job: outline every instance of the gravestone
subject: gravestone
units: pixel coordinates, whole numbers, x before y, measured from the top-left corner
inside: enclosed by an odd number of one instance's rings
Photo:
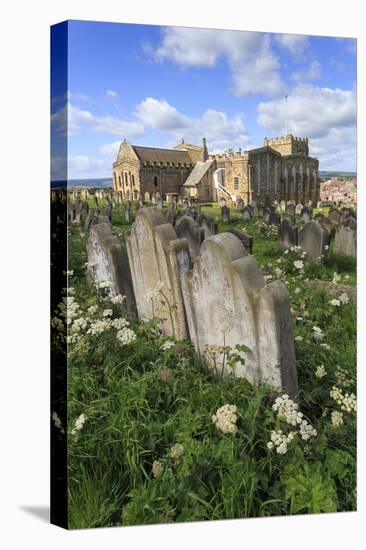
[[[204,230],[189,216],[184,216],[180,218],[175,227],[175,230],[178,238],[183,239],[184,237],[188,241],[191,258],[195,258],[199,253],[200,247],[205,237]]]
[[[271,212],[269,208],[265,208],[263,211],[263,218],[264,222],[268,225],[269,224],[269,220],[270,218]]]
[[[178,239],[175,231],[172,225],[166,222],[164,215],[158,207],[146,207],[138,211],[130,231],[126,233],[126,241],[129,260],[138,313],[140,320],[156,317],[162,320],[162,329],[164,334],[168,336],[174,336],[178,339],[183,339],[188,337],[184,307],[180,283],[181,273],[189,269],[191,264],[187,239]],[[162,297],[161,291],[167,298]]]
[[[269,216],[269,217],[268,221],[269,225],[274,225],[278,226],[280,223],[280,217],[277,212],[271,212]]]
[[[252,210],[249,206],[245,206],[242,211],[243,219],[245,221],[249,220],[252,218],[253,214]]]
[[[230,223],[230,209],[225,205],[221,207],[221,219],[222,223]]]
[[[329,220],[332,225],[339,225],[339,224],[341,220],[341,216],[340,212],[336,209],[331,209],[329,212],[328,216]]]
[[[311,220],[313,211],[311,206],[307,205],[303,206],[300,213],[301,215],[301,220],[305,223]]]
[[[169,202],[166,216],[167,222],[172,224],[173,226],[175,222],[175,203],[173,200]]]
[[[126,308],[130,318],[134,317],[136,313],[135,298],[133,288],[129,263],[126,251],[112,231],[112,226],[108,223],[100,223],[91,226],[89,236],[87,243],[88,265],[88,273],[90,278],[95,281],[109,281],[113,284],[110,289],[111,296],[115,296],[119,294],[126,296],[125,302]]]
[[[244,202],[242,198],[238,198],[236,202],[236,206],[239,210],[243,208],[244,206]]]
[[[156,206],[161,210],[163,209],[163,199],[160,197],[158,197],[156,202]]]
[[[299,230],[298,237],[298,243],[304,252],[305,251],[309,260],[314,263],[321,263],[325,248],[325,246],[329,244],[330,234],[318,221],[312,220],[304,225],[302,229]]]
[[[333,254],[340,254],[351,257],[356,258],[357,254],[357,228],[355,220],[353,218],[349,218],[353,221],[351,225],[346,225],[342,224],[337,227],[335,234],[333,249]]]
[[[219,202],[220,207],[222,207],[226,205],[226,200],[225,198],[221,198],[220,197]]]
[[[290,217],[295,216],[296,210],[296,208],[294,204],[290,203],[289,202],[286,206],[286,212]]]
[[[296,215],[300,215],[302,211],[303,207],[304,206],[300,203],[298,203],[295,208],[295,213]]]
[[[266,285],[262,274],[254,257],[246,254],[243,244],[235,235],[227,232],[210,237],[202,244],[200,254],[196,259],[192,270],[185,272],[182,277],[182,288],[190,336],[197,352],[205,357],[207,363],[218,375],[235,373],[235,377],[245,377],[253,384],[264,382],[285,391],[294,398],[298,390],[296,364],[290,307],[287,290],[283,283],[279,281]],[[206,351],[208,347],[229,346],[243,357],[243,361],[230,366],[224,359],[222,352],[216,353],[216,357]],[[246,345],[249,351],[240,353],[234,348],[238,344]]]
[[[230,229],[229,228],[228,232],[233,234],[234,235],[238,238],[239,238],[242,243],[247,254],[252,254],[253,246],[253,237],[244,231],[238,228],[234,227]]]
[[[287,249],[293,246],[297,246],[298,242],[298,230],[297,225],[293,224],[291,220],[287,218],[283,218],[280,223],[278,233],[278,245],[280,248]]]
[[[286,211],[286,202],[283,200],[281,200],[280,203],[280,211],[283,213],[287,212]]]
[[[204,237],[205,239],[209,237],[218,233],[218,224],[216,220],[212,216],[205,214],[200,214],[197,219],[197,222],[203,231],[204,233]]]
[[[131,207],[126,203],[124,211],[125,222],[128,224],[130,224],[132,221],[132,214]]]
[[[177,202],[178,206],[183,206],[183,197],[179,195],[177,199]]]

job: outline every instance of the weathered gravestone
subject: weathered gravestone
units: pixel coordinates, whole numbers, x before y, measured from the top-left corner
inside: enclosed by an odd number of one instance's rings
[[[291,222],[288,218],[283,218],[280,223],[278,231],[278,245],[280,248],[287,249],[298,244],[298,229],[296,225]]]
[[[295,208],[295,213],[298,215],[300,215],[302,211],[303,207],[304,206],[300,203],[298,203]]]
[[[290,216],[295,216],[296,210],[296,208],[294,204],[290,203],[286,205],[286,213]]]
[[[132,221],[132,212],[131,207],[128,203],[127,205],[126,203],[124,211],[125,222],[128,224],[130,224]]]
[[[283,200],[281,200],[280,203],[280,211],[283,213],[287,212],[286,211],[286,202]]]
[[[236,207],[239,209],[243,209],[244,205],[244,202],[242,198],[238,198],[236,201]]]
[[[191,257],[194,258],[199,254],[201,244],[205,237],[204,231],[192,217],[188,216],[183,216],[178,221],[175,226],[175,230],[178,238],[186,238],[188,242],[190,251]]]
[[[341,220],[341,216],[340,212],[336,209],[334,209],[330,211],[328,215],[329,220],[332,225],[339,225],[339,224]]]
[[[218,233],[218,224],[216,220],[212,216],[205,214],[200,214],[197,219],[197,222],[203,231],[204,233],[204,237],[205,239],[209,237]]]
[[[313,211],[311,206],[307,205],[306,205],[304,206],[303,206],[300,212],[301,218],[302,221],[306,223],[312,219],[312,215]]]
[[[245,377],[252,383],[266,382],[289,393],[293,398],[298,389],[292,322],[287,288],[279,280],[267,285],[256,261],[253,256],[247,255],[240,240],[231,233],[221,233],[205,240],[201,247],[200,255],[195,260],[193,269],[184,273],[182,277],[182,287],[190,336],[198,353],[204,355],[210,367],[226,374],[230,374],[234,368],[236,377]],[[215,353],[217,346],[231,346],[234,351],[237,344],[245,345],[250,350],[246,352],[238,352],[244,360],[229,367],[222,352]]]
[[[280,217],[276,211],[270,213],[268,220],[269,225],[274,225],[278,226],[280,223]]]
[[[302,229],[299,230],[298,237],[298,243],[304,252],[305,251],[309,260],[315,263],[320,263],[325,250],[325,246],[329,244],[329,240],[330,236],[328,231],[317,221],[311,220],[304,225]]]
[[[336,230],[334,242],[333,249],[334,254],[340,254],[351,257],[356,258],[357,254],[357,229],[355,219],[352,224],[352,221],[349,226],[342,224],[338,226]]]
[[[126,297],[124,302],[130,318],[136,314],[135,298],[133,289],[129,263],[126,251],[113,233],[111,225],[107,223],[96,224],[91,226],[87,246],[89,276],[95,281],[110,281],[112,284],[110,291],[112,297],[120,294]]]
[[[269,208],[265,208],[263,211],[263,218],[264,222],[268,225],[269,224],[269,220],[270,218],[271,212]]]
[[[158,197],[156,202],[156,206],[161,210],[163,209],[163,199],[160,197]]]
[[[166,216],[167,222],[172,224],[173,226],[175,222],[175,202],[172,200],[171,200],[168,205],[167,213]]]
[[[225,198],[221,198],[220,197],[219,202],[220,207],[222,207],[226,205],[226,200]]]
[[[239,238],[242,243],[247,254],[252,254],[253,246],[253,237],[244,231],[239,229],[239,228],[234,227],[230,229],[229,228],[228,232],[233,234],[234,235],[238,238]]]
[[[230,209],[225,205],[221,207],[221,219],[222,223],[230,223]]]
[[[163,320],[162,327],[163,333],[168,336],[174,336],[178,339],[183,339],[188,337],[182,294],[180,283],[180,274],[190,268],[191,261],[187,239],[178,239],[175,231],[172,225],[167,223],[163,214],[158,207],[146,207],[138,211],[130,231],[126,233],[127,248],[139,319],[152,319],[154,316]]]
[[[252,210],[249,206],[245,206],[242,211],[243,219],[245,221],[249,220],[251,219],[253,215],[253,211]]]

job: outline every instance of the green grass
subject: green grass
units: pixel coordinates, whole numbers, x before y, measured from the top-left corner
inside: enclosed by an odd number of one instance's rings
[[[163,351],[161,346],[167,339],[158,334],[156,322],[132,325],[138,339],[125,346],[118,343],[115,330],[108,330],[96,336],[84,334],[69,347],[68,366],[68,415],[69,523],[71,528],[158,523],[356,510],[356,413],[343,413],[344,424],[337,428],[332,425],[331,413],[339,408],[329,393],[335,384],[346,392],[356,392],[356,308],[353,301],[337,306],[330,305],[331,295],[312,284],[313,278],[331,282],[336,271],[341,278],[339,284],[354,286],[356,281],[355,261],[330,255],[322,266],[313,266],[305,261],[304,272],[299,274],[293,263],[299,256],[294,252],[285,253],[277,248],[276,237],[256,219],[243,223],[234,208],[230,225],[220,224],[220,230],[236,225],[254,236],[254,254],[266,276],[276,278],[276,268],[282,270],[281,279],[287,285],[294,317],[294,329],[300,392],[298,399],[301,410],[319,434],[307,442],[297,436],[283,456],[266,447],[272,430],[281,428],[287,433],[290,427],[278,418],[271,407],[278,393],[264,384],[254,388],[244,379],[227,378],[219,379],[195,355],[190,341],[176,342],[174,347]],[[87,308],[96,304],[99,308],[94,317],[101,318],[103,309],[112,308],[114,318],[124,315],[117,306],[101,300],[85,280],[86,238],[77,225],[70,228],[69,249],[69,268],[75,272],[70,282],[84,318],[89,318]],[[223,404],[234,404],[238,407],[237,433],[229,434],[220,433],[212,421],[212,416]],[[127,227],[118,206],[113,212],[113,225],[122,240]],[[170,448],[177,443],[183,445],[184,453],[179,462],[170,457]],[[83,413],[88,418],[76,437],[71,433],[76,419]],[[153,462],[159,460],[162,471],[156,478],[152,473]],[[320,341],[314,338],[313,326],[321,328],[325,337]],[[216,205],[203,210],[219,219],[220,211]],[[319,379],[314,375],[319,364],[324,366],[327,375]]]

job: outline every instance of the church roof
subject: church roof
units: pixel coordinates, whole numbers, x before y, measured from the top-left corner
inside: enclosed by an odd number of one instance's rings
[[[215,160],[213,159],[209,159],[204,162],[200,161],[196,163],[192,171],[183,185],[183,186],[188,187],[192,187],[198,184],[206,173]]]
[[[183,150],[169,149],[158,148],[133,145],[132,147],[139,158],[143,163],[147,162],[154,163],[152,162],[161,163],[171,163],[192,164],[192,161],[187,151]]]

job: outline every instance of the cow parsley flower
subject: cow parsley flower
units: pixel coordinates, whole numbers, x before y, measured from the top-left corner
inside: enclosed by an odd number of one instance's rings
[[[117,295],[113,297],[112,297],[110,301],[115,305],[122,305],[126,298],[127,297],[120,294]]]
[[[318,340],[322,340],[325,336],[321,328],[314,326],[313,329],[313,337]]]
[[[111,320],[111,325],[115,328],[119,330],[123,328],[123,327],[127,327],[129,326],[129,322],[126,318],[122,317],[121,317],[119,318],[118,318]]]
[[[162,473],[163,469],[163,465],[161,461],[159,460],[154,460],[152,467],[152,473],[154,478],[157,478]]]
[[[331,412],[331,420],[333,427],[337,428],[344,424],[343,417],[343,413],[335,410]]]
[[[215,415],[212,416],[212,421],[216,426],[218,430],[224,433],[237,433],[237,428],[236,424],[237,420],[237,406],[235,405],[226,404],[218,409]]]
[[[114,314],[113,313],[112,309],[105,309],[102,314],[104,318],[109,317],[110,317]]]
[[[287,435],[283,434],[282,430],[274,430],[271,434],[271,440],[267,443],[267,447],[270,449],[276,448],[276,452],[279,454],[286,454],[289,445],[295,436],[295,432],[291,432]]]
[[[326,371],[324,365],[321,365],[317,367],[315,372],[315,376],[320,379],[326,376]]]
[[[167,341],[163,343],[160,347],[160,350],[164,351],[172,348],[176,345],[174,341],[167,340]]]
[[[339,299],[333,299],[330,301],[330,305],[334,306],[335,307],[341,306],[340,305],[341,303]]]
[[[178,463],[183,455],[184,453],[184,446],[178,443],[174,445],[171,448],[169,453],[170,457],[174,459],[176,463]]]
[[[94,306],[90,306],[87,311],[90,315],[94,315],[98,310],[98,308],[95,304]]]
[[[117,338],[119,341],[121,345],[127,345],[131,343],[136,340],[136,334],[133,330],[128,328],[129,327],[125,327],[123,328],[117,332]]]
[[[300,335],[299,335],[295,337],[294,340],[299,342],[303,341],[303,337]]]
[[[343,304],[348,304],[350,300],[349,296],[345,293],[342,293],[339,297],[339,301]]]
[[[295,260],[294,263],[294,267],[299,270],[303,269],[304,265],[304,262],[301,260]]]
[[[352,393],[343,393],[342,389],[334,385],[330,391],[330,396],[340,407],[344,411],[350,413],[356,410],[357,405],[356,402],[356,396]]]

